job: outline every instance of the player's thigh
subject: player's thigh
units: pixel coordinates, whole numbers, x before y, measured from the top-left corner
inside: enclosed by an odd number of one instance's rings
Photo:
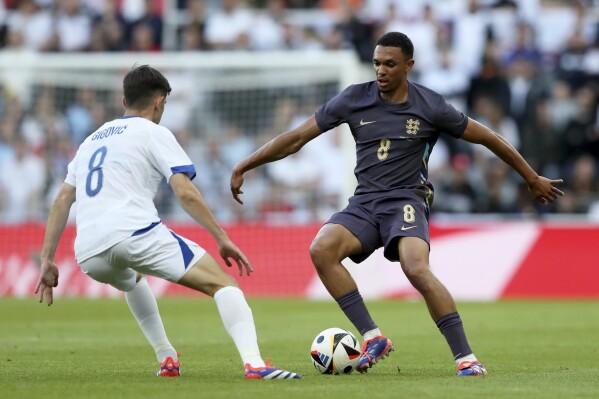
[[[176,283],[205,255],[206,251],[196,243],[175,233],[161,223],[151,230],[142,235],[131,237],[116,246],[114,252],[115,262],[124,262],[132,269],[140,273],[164,279]]]
[[[325,243],[332,253],[337,254],[339,260],[343,260],[346,256],[356,263],[360,263],[370,256],[375,250],[383,245],[379,231],[379,227],[376,221],[373,217],[374,213],[368,206],[354,204],[350,203],[345,209],[334,214],[328,221],[316,238],[319,241],[322,237],[322,242]]]
[[[384,243],[384,254],[386,258],[392,261],[399,261],[401,256],[409,254],[401,254],[399,243],[406,237],[416,238],[422,241],[415,249],[424,248],[427,256],[428,257],[430,239],[428,217],[428,208],[422,200],[418,198],[402,198],[386,201],[382,201],[379,205],[379,213],[382,239]],[[404,251],[412,250],[412,246],[403,246]],[[412,240],[407,240],[407,242],[412,242]]]
[[[398,243],[399,259],[403,272],[404,270],[405,275],[409,277],[413,275],[426,273],[427,275],[430,271],[429,264],[429,244],[420,237],[401,237]]]
[[[83,272],[96,281],[110,285],[122,291],[126,292],[132,290],[135,286],[137,278],[137,273],[130,268],[126,267],[124,268],[116,267],[110,262],[111,256],[110,252],[112,248],[111,248],[80,263],[80,267]]]
[[[236,280],[225,272],[223,269],[210,254],[205,253],[182,277],[177,283],[212,296],[220,289],[227,286],[237,286]]]
[[[343,225],[335,223],[326,223],[319,231],[315,237],[310,247],[310,252],[313,259],[317,257],[320,258],[326,257],[336,261],[340,261],[351,255],[357,254],[362,252],[362,245],[359,239],[349,230]]]

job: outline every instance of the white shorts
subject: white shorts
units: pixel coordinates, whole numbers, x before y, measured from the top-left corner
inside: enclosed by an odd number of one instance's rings
[[[80,267],[82,271],[97,281],[108,284],[122,291],[129,291],[134,288],[136,283],[137,273],[158,277],[173,282],[178,282],[183,276],[207,251],[194,242],[176,234],[160,223],[142,234],[132,236],[101,253],[81,262]]]

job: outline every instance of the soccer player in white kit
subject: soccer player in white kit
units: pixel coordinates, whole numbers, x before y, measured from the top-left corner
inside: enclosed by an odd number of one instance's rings
[[[41,254],[42,260],[39,280],[35,292],[50,306],[53,302],[53,287],[57,287],[59,272],[54,257],[72,205],[76,206],[76,225],[75,256],[82,270],[93,279],[123,291],[130,309],[155,352],[160,366],[157,376],[180,376],[179,355],[167,338],[154,295],[144,275],[156,276],[202,292],[214,298],[225,328],[233,340],[243,361],[246,379],[297,379],[300,375],[273,366],[263,360],[260,354],[252,312],[235,280],[222,269],[212,256],[197,244],[174,233],[161,223],[153,200],[160,182],[166,178],[182,207],[216,239],[221,257],[230,268],[235,261],[241,276],[245,270],[248,276],[253,270],[245,255],[230,239],[214,217],[200,193],[191,181],[196,175],[194,166],[169,129],[159,125],[171,87],[167,79],[154,68],[144,65],[130,70],[123,81],[125,115],[104,124],[83,142],[68,167],[67,176],[50,210]]]

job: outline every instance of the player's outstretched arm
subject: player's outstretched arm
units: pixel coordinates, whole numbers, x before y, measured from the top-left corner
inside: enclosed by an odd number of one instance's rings
[[[504,161],[520,174],[526,182],[530,193],[539,201],[544,204],[549,204],[565,194],[554,185],[563,183],[563,179],[550,179],[538,175],[515,148],[504,138],[480,123],[470,118],[462,139],[477,144],[482,144]]]
[[[186,212],[197,222],[201,225],[214,237],[218,244],[220,256],[222,257],[228,267],[232,266],[230,259],[234,260],[238,267],[240,277],[244,269],[249,277],[253,269],[247,258],[243,253],[230,239],[227,234],[217,221],[200,192],[191,181],[188,176],[182,173],[177,173],[170,177],[169,182],[175,194],[178,201]]]
[[[36,288],[35,293],[39,293],[39,303],[43,302],[44,298],[49,307],[53,302],[53,288],[58,286],[59,271],[54,259],[56,250],[68,219],[70,209],[76,198],[76,191],[74,187],[66,183],[63,183],[56,198],[51,207],[48,218],[41,254],[41,261],[40,274]]]
[[[230,182],[231,190],[234,199],[241,204],[244,204],[239,195],[243,193],[241,187],[244,181],[243,174],[261,165],[279,160],[297,152],[308,142],[315,138],[322,133],[316,122],[315,116],[313,115],[297,127],[297,128],[283,133],[266,143],[247,158],[239,162],[233,169]]]

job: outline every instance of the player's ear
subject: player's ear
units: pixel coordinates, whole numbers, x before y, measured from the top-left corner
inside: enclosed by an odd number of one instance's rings
[[[127,108],[127,105],[125,97],[123,95],[122,100],[122,104],[125,109]]]
[[[406,69],[405,71],[406,73],[410,71],[412,68],[415,62],[414,59],[410,59],[406,64]]]
[[[156,109],[162,109],[165,103],[165,96],[157,96],[154,101],[155,101],[154,105]]]

